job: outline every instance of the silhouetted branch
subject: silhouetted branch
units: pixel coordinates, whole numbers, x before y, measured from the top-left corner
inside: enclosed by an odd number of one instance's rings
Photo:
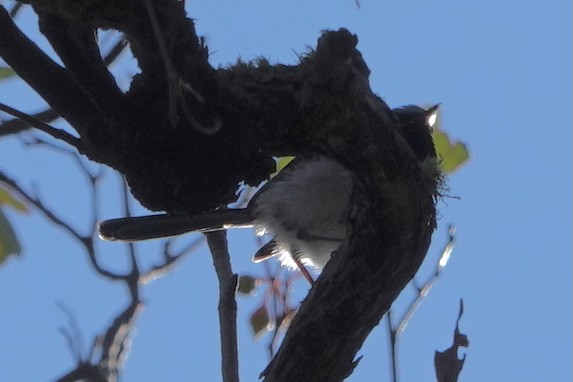
[[[4,7],[0,7],[0,55],[6,62],[18,75],[38,92],[58,114],[66,116],[66,120],[81,134],[89,129],[105,126],[106,122],[104,118],[98,110],[89,100],[69,72],[57,64],[33,42],[16,26]]]
[[[421,288],[418,288],[418,294],[409,307],[407,311],[402,318],[396,330],[398,336],[404,331],[415,311],[422,302],[432,288],[434,283],[440,275],[449,260],[455,244],[455,227],[451,224],[448,228],[448,240],[436,265],[435,272],[427,280]]]
[[[48,208],[47,208],[41,200],[33,196],[20,187],[16,181],[9,177],[0,170],[0,181],[6,184],[13,189],[19,193],[24,199],[35,207],[41,212],[53,223],[58,226],[62,228],[74,237],[74,238],[83,243],[86,237],[82,235],[75,229],[69,224],[59,217],[53,212]]]
[[[54,382],[74,382],[78,381],[101,382],[109,382],[107,377],[103,371],[96,365],[89,363],[81,363],[75,368],[58,379]]]
[[[107,382],[115,382],[122,365],[130,350],[130,338],[137,314],[142,306],[142,304],[136,296],[132,296],[131,304],[119,315],[114,320],[111,326],[107,329],[102,341],[102,355],[99,363],[99,367],[105,370],[108,377]]]
[[[67,306],[62,302],[57,302],[57,307],[67,316],[68,320],[68,328],[61,327],[60,331],[66,339],[71,354],[75,357],[78,364],[85,362],[86,360],[83,354],[83,337],[80,329],[75,315],[68,306]]]
[[[218,308],[219,312],[223,382],[239,382],[238,369],[238,359],[237,338],[236,323],[237,307],[235,297],[237,285],[237,275],[232,272],[225,230],[206,233],[207,241],[209,245],[213,259],[214,265],[219,281],[219,291],[220,295]]]
[[[40,199],[31,195],[18,185],[17,182],[0,171],[0,182],[3,182],[15,190],[27,201],[34,206],[48,218],[51,222],[65,230],[75,238],[85,249],[93,266],[99,274],[113,280],[123,280],[127,278],[127,276],[114,273],[101,267],[98,262],[93,244],[93,233],[87,236],[80,233],[62,218],[60,218],[57,214],[47,207],[44,204]]]
[[[426,298],[434,283],[440,275],[449,260],[455,244],[455,227],[450,225],[447,232],[448,240],[436,265],[435,271],[426,281],[421,288],[416,286],[418,294],[410,304],[407,310],[400,320],[398,326],[394,329],[391,318],[391,311],[388,311],[387,318],[390,341],[392,368],[392,378],[393,382],[398,382],[397,349],[399,336],[403,333],[416,310],[425,298]]]
[[[131,301],[127,308],[119,314],[104,334],[100,345],[101,355],[97,365],[92,363],[81,356],[81,336],[69,310],[64,310],[68,315],[72,332],[62,330],[70,348],[78,363],[76,368],[64,376],[57,381],[70,381],[83,380],[112,382],[117,380],[118,375],[122,362],[129,350],[129,337],[135,321],[136,314],[140,309],[141,304],[139,300],[139,272],[135,258],[135,253],[131,252],[132,270],[126,275],[119,275],[106,270],[100,267],[96,259],[96,253],[92,242],[93,228],[91,236],[84,236],[45,206],[42,201],[26,192],[12,179],[0,171],[0,180],[20,194],[23,198],[43,213],[50,221],[66,230],[77,240],[83,244],[96,271],[107,278],[125,283],[130,291]],[[90,181],[92,193],[92,203],[97,203],[97,182],[100,175],[91,173],[79,159],[80,168]]]
[[[12,18],[16,17],[17,15],[25,4],[20,2],[16,2],[10,11],[9,14]]]
[[[398,382],[398,364],[397,349],[396,338],[397,340],[396,332],[392,326],[392,321],[391,317],[393,311],[389,310],[386,316],[388,324],[388,331],[390,347],[391,355],[391,373],[393,382]]]
[[[75,81],[80,87],[83,93],[98,110],[100,114],[113,121],[122,121],[126,116],[127,105],[123,94],[117,85],[114,77],[108,70],[106,65],[102,59],[96,39],[95,27],[88,23],[67,19],[58,14],[48,12],[39,7],[35,7],[39,20],[40,29],[63,62],[67,71],[72,74]]]
[[[63,226],[77,233],[73,236],[83,244],[96,271],[101,274],[113,280],[125,283],[130,292],[130,302],[124,311],[119,314],[101,337],[100,341],[95,341],[89,357],[85,358],[81,355],[82,351],[81,336],[75,319],[69,310],[63,308],[69,318],[72,332],[62,330],[67,340],[68,344],[78,363],[76,368],[62,377],[57,381],[72,381],[81,380],[113,382],[118,380],[118,376],[124,361],[130,350],[130,337],[137,315],[141,307],[139,296],[140,274],[133,245],[130,249],[131,269],[127,275],[116,275],[100,267],[96,260],[96,253],[92,241],[94,233],[95,224],[90,224],[92,231],[91,236],[85,237],[78,234],[69,224],[62,222]],[[62,149],[65,154],[69,154],[76,162],[80,170],[86,177],[90,185],[93,220],[97,220],[98,185],[102,172],[94,172],[90,170],[77,154]],[[24,198],[43,211],[48,211],[37,198],[32,197],[26,193],[13,181],[0,173],[0,179],[18,191]],[[127,201],[127,190],[124,186],[124,193],[126,212],[129,213],[129,207]],[[39,140],[38,144],[48,144]]]
[[[77,138],[73,136],[65,131],[51,126],[31,116],[13,108],[4,104],[0,103],[0,110],[5,112],[23,121],[33,127],[48,134],[54,138],[65,142],[78,149],[78,151],[81,151],[81,141]]]
[[[0,124],[0,136],[4,136],[16,134],[28,130],[32,128],[32,126],[26,122],[17,118],[15,118],[4,122]],[[34,120],[37,120],[48,124],[61,117],[52,108],[36,113],[28,115]]]
[[[104,56],[103,61],[106,66],[108,66],[112,64],[128,46],[128,42],[127,41],[124,37],[120,37],[120,38],[114,45],[106,55]]]
[[[25,121],[18,118],[16,118],[0,124],[0,137],[3,136],[15,134],[28,130],[33,126]],[[102,61],[106,67],[115,62],[122,52],[128,47],[128,43],[124,37],[120,37],[118,40],[104,57]],[[45,109],[47,110],[28,115],[33,120],[42,122],[48,124],[61,117],[53,108]],[[13,12],[19,10],[23,3],[16,3],[10,14],[13,18]]]
[[[263,306],[266,307],[269,316],[271,335],[267,348],[270,360],[273,358],[276,350],[281,338],[288,329],[298,309],[298,304],[293,306],[290,301],[294,281],[303,277],[302,273],[298,270],[291,272],[286,271],[280,264],[276,264],[272,270],[269,262],[264,262],[266,277],[260,280],[268,286],[264,297]]]
[[[163,247],[163,262],[160,263],[153,266],[148,270],[144,272],[140,275],[140,283],[146,284],[166,274],[183,259],[184,256],[194,251],[205,242],[205,238],[203,235],[195,239],[176,251],[172,249],[173,240],[166,240]]]

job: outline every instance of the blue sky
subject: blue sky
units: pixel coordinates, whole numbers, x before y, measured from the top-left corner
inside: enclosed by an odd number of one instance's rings
[[[401,381],[433,381],[433,351],[449,347],[461,297],[466,308],[460,326],[471,342],[460,381],[570,381],[572,377],[572,178],[571,1],[526,2],[386,1],[362,1],[359,9],[352,0],[304,2],[248,1],[187,1],[187,8],[213,52],[210,60],[215,66],[265,55],[271,62],[294,63],[306,45],[314,46],[321,30],[345,27],[359,36],[359,47],[371,71],[371,87],[390,105],[442,103],[442,125],[452,138],[466,141],[472,153],[472,161],[449,178],[450,193],[460,199],[445,199],[439,206],[441,219],[419,279],[424,279],[433,269],[450,223],[457,225],[457,247],[444,273],[417,312],[400,341],[399,356]],[[63,232],[47,223],[36,211],[24,216],[8,211],[25,248],[23,258],[11,260],[0,269],[0,366],[5,376],[14,381],[50,380],[68,370],[74,362],[58,329],[68,320],[54,302],[63,301],[75,313],[88,345],[93,335],[105,328],[126,302],[125,290],[93,273],[81,249]],[[203,248],[185,260],[173,273],[143,288],[146,307],[139,319],[123,381],[219,381],[219,365],[216,279],[208,252]],[[0,139],[0,169],[16,177],[28,190],[35,186],[46,202],[75,225],[88,229],[88,188],[69,157],[40,148],[24,148],[19,139]],[[248,316],[261,297],[239,297],[239,345],[242,381],[254,381],[266,364],[266,338],[253,342],[248,330]],[[387,329],[385,323],[374,330],[359,353],[365,356],[349,381],[380,381],[389,380]],[[262,267],[249,261],[257,246],[250,231],[229,233],[234,271],[263,275]],[[44,103],[26,86],[13,79],[0,85],[0,101],[33,113]],[[102,197],[102,217],[120,217],[119,178],[108,169]],[[111,268],[122,269],[126,262],[121,244],[100,242],[103,259]],[[125,58],[114,70],[123,86],[134,71],[131,60]],[[140,246],[144,261],[156,260],[157,242]],[[394,305],[399,313],[413,295],[408,288]],[[19,24],[29,27],[29,11]],[[304,297],[304,283],[298,292]]]

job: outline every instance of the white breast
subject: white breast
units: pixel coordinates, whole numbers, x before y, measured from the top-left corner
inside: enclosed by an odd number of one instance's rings
[[[290,254],[295,255],[306,265],[322,268],[330,258],[332,252],[337,249],[348,232],[347,216],[353,184],[352,174],[335,160],[320,156],[307,160],[297,160],[286,168],[273,180],[268,183],[257,195],[253,202],[255,225],[261,230],[274,235],[281,254],[281,261],[288,266],[295,266]]]

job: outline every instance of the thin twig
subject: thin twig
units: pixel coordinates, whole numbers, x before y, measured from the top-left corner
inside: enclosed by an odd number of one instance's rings
[[[387,314],[388,328],[389,335],[390,339],[390,345],[392,366],[391,370],[392,380],[394,382],[398,382],[397,367],[397,356],[396,335],[396,331],[392,328],[391,311],[390,309]]]
[[[78,364],[80,364],[85,361],[83,354],[83,345],[84,343],[82,334],[77,321],[77,318],[70,308],[62,302],[57,302],[56,305],[68,318],[68,323],[69,331],[65,328],[61,328],[60,330],[66,339],[71,353],[75,357]]]
[[[397,355],[398,338],[403,333],[416,310],[428,294],[434,283],[441,274],[448,262],[455,244],[455,227],[451,224],[448,228],[448,240],[436,265],[436,268],[434,272],[421,287],[415,286],[418,292],[416,296],[409,306],[396,328],[393,327],[391,319],[391,311],[389,310],[387,314],[388,326],[390,341],[392,368],[392,378],[393,382],[398,382]]]
[[[29,130],[32,128],[29,124],[17,118],[13,118],[15,119],[8,120],[0,124],[0,136],[3,136],[17,134],[24,131]],[[50,123],[60,118],[60,115],[52,109],[48,108],[46,110],[29,115],[35,119],[41,121],[45,123]]]
[[[123,363],[130,350],[130,335],[135,324],[136,317],[142,306],[139,296],[139,288],[141,279],[134,249],[130,252],[132,263],[131,271],[125,275],[116,274],[102,268],[98,262],[94,245],[94,227],[97,220],[99,185],[103,172],[90,169],[88,165],[77,153],[37,137],[31,144],[44,145],[70,156],[76,163],[81,172],[87,179],[90,185],[91,193],[92,214],[89,235],[83,235],[63,219],[46,207],[40,198],[24,190],[16,181],[0,171],[0,182],[17,192],[22,198],[42,212],[50,221],[67,231],[78,241],[83,245],[95,270],[100,274],[109,279],[122,282],[128,287],[131,299],[129,304],[113,321],[99,340],[94,341],[90,354],[85,357],[83,353],[83,341],[79,327],[71,311],[61,304],[61,308],[68,317],[69,327],[61,330],[77,363],[75,368],[57,380],[63,382],[81,380],[113,382],[118,380]],[[126,216],[131,214],[128,201],[130,195],[124,185],[123,193]]]
[[[131,253],[132,259],[132,271],[126,275],[118,275],[101,268],[97,261],[95,249],[93,243],[93,230],[90,236],[84,236],[46,207],[40,199],[31,195],[20,187],[15,181],[0,171],[0,181],[19,193],[21,197],[41,211],[51,222],[63,228],[83,245],[94,267],[98,273],[110,279],[125,282],[130,292],[131,300],[126,309],[117,316],[105,332],[99,346],[101,353],[99,361],[92,363],[95,347],[92,348],[91,354],[87,357],[82,356],[83,342],[80,330],[73,314],[63,304],[58,305],[68,315],[69,329],[61,329],[71,351],[76,359],[77,367],[57,380],[63,382],[80,380],[101,381],[112,382],[117,381],[123,362],[130,350],[130,334],[135,324],[136,315],[142,306],[139,297],[139,272],[135,258],[135,253]],[[83,161],[78,159],[77,163],[81,170],[89,178],[92,191],[92,204],[97,203],[98,183],[101,173],[97,174],[92,173]],[[72,156],[78,158],[77,154]],[[93,206],[96,212],[97,207]]]
[[[269,264],[265,261],[265,268],[270,286],[266,295],[270,295],[269,299],[272,305],[272,312],[274,323],[272,329],[272,335],[268,345],[269,360],[272,360],[275,354],[275,350],[279,332],[278,318],[279,314],[279,292],[276,284],[280,273],[280,269],[277,273],[277,268],[272,272]],[[267,297],[265,295],[265,300]]]
[[[455,244],[455,227],[451,224],[448,228],[448,240],[443,250],[439,260],[436,266],[435,272],[430,276],[421,289],[418,289],[418,294],[402,318],[396,330],[398,336],[404,331],[415,311],[419,306],[432,288],[434,283],[440,275],[449,260]]]
[[[0,182],[3,182],[16,191],[28,202],[34,206],[46,216],[51,222],[64,229],[79,241],[83,242],[86,237],[82,235],[69,224],[59,217],[45,206],[41,200],[32,196],[20,187],[16,182],[16,181],[9,177],[0,170]]]
[[[271,337],[268,343],[267,348],[269,356],[269,360],[273,358],[275,350],[283,335],[289,327],[298,309],[299,308],[291,306],[289,299],[292,293],[291,292],[294,281],[302,277],[302,273],[298,272],[290,272],[283,274],[284,267],[277,263],[272,271],[268,261],[264,263],[267,278],[263,280],[270,285],[265,294],[263,303],[265,306],[272,305],[272,311],[269,313],[271,322],[273,323]]]
[[[144,4],[149,16],[160,52],[168,79],[169,109],[169,117],[171,122],[174,127],[178,124],[177,104],[178,92],[178,76],[174,68],[166,46],[165,40],[162,33],[156,13],[151,0],[143,0]]]
[[[225,231],[214,231],[206,234],[208,243],[211,251],[215,268],[219,281],[220,300],[219,301],[219,316],[221,336],[222,372],[224,382],[238,382],[238,359],[237,338],[236,323],[237,307],[235,298],[235,294],[238,280],[237,275],[232,272]]]
[[[115,62],[116,60],[127,47],[128,43],[125,37],[121,36],[120,38],[103,58],[103,61],[106,66],[108,66]]]
[[[61,142],[57,141],[49,141],[42,138],[33,133],[30,134],[22,135],[16,137],[21,141],[24,146],[29,147],[40,147],[44,146],[52,150],[62,154],[72,156],[78,153],[67,145],[60,145]]]
[[[1,110],[19,119],[33,127],[48,134],[54,138],[61,140],[69,144],[77,149],[81,152],[82,144],[79,138],[75,137],[63,130],[51,126],[37,119],[32,116],[6,105],[0,102],[0,110]]]
[[[139,269],[137,261],[135,246],[132,242],[127,243],[128,251],[130,258],[131,262],[132,272],[137,279],[137,283],[141,282],[140,281],[140,276]],[[121,191],[123,202],[124,212],[124,216],[128,217],[132,217],[130,205],[129,191],[126,182],[121,182],[122,189]]]
[[[25,146],[45,146],[52,150],[68,156],[75,162],[78,168],[92,187],[95,187],[96,185],[103,176],[104,170],[104,166],[98,166],[99,171],[92,171],[88,166],[88,162],[74,150],[69,148],[68,146],[61,146],[53,141],[49,141],[33,134],[31,135],[30,140],[23,138],[22,141]],[[93,205],[98,204],[94,202]]]
[[[34,197],[24,190],[12,179],[0,171],[0,181],[6,184],[16,191],[27,201],[34,206],[41,212],[54,224],[62,228],[74,237],[79,242],[84,246],[93,265],[99,274],[110,279],[117,280],[124,280],[127,276],[114,273],[106,270],[102,268],[97,260],[92,237],[82,235],[68,223],[58,216],[43,204],[43,203],[39,198]]]
[[[90,192],[92,212],[89,227],[90,225],[92,234],[88,236],[84,236],[80,235],[76,237],[85,248],[88,254],[89,258],[97,272],[106,277],[113,279],[127,279],[129,275],[120,275],[107,271],[100,266],[96,256],[95,250],[93,243],[96,236],[96,232],[95,228],[98,220],[98,210],[97,206],[99,198],[99,189],[98,184],[102,177],[104,172],[103,167],[97,172],[90,170],[86,163],[78,153],[44,140],[35,136],[32,142],[24,142],[28,145],[45,145],[54,150],[69,156],[75,161],[80,171],[86,178],[90,185]]]
[[[19,3],[19,2],[15,4],[10,11],[9,14],[11,18],[15,18],[25,4],[23,3]]]
[[[113,322],[105,333],[102,345],[102,355],[99,363],[99,367],[105,370],[108,377],[107,381],[112,382],[116,381],[120,370],[130,348],[129,340],[135,321],[137,314],[141,309],[142,305],[137,296],[132,295],[132,300],[129,306],[115,318]]]
[[[186,255],[196,250],[200,245],[204,244],[205,240],[204,236],[202,234],[200,237],[190,242],[182,248],[175,252],[172,251],[171,246],[174,240],[169,240],[165,241],[163,252],[163,262],[153,266],[147,271],[140,275],[140,284],[146,284],[156,279],[165,275]]]

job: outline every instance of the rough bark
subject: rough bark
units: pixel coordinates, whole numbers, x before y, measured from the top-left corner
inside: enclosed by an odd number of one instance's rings
[[[194,213],[210,209],[232,201],[237,183],[243,179],[252,184],[264,180],[273,169],[272,155],[296,155],[317,152],[334,157],[355,173],[358,186],[353,197],[352,232],[327,266],[301,307],[277,355],[263,373],[265,381],[339,381],[349,375],[355,366],[355,357],[364,340],[417,270],[426,253],[435,224],[434,190],[428,190],[423,183],[417,162],[397,128],[387,105],[370,90],[368,80],[369,71],[356,47],[357,38],[344,29],[323,33],[314,51],[305,56],[297,66],[271,65],[263,61],[216,70],[207,63],[208,49],[195,34],[193,22],[187,18],[180,2],[175,0],[153,1],[163,36],[180,83],[194,90],[180,94],[196,121],[203,126],[222,125],[218,133],[206,134],[183,117],[174,125],[169,117],[168,79],[148,15],[141,0],[60,1],[31,1],[38,11],[43,31],[65,63],[66,69],[57,65],[35,47],[12,23],[4,9],[0,7],[0,54],[78,133],[82,143],[80,150],[90,158],[113,167],[125,176],[135,197],[149,209]],[[142,71],[134,80],[129,92],[121,95],[94,50],[93,30],[97,27],[115,28],[125,33]]]

